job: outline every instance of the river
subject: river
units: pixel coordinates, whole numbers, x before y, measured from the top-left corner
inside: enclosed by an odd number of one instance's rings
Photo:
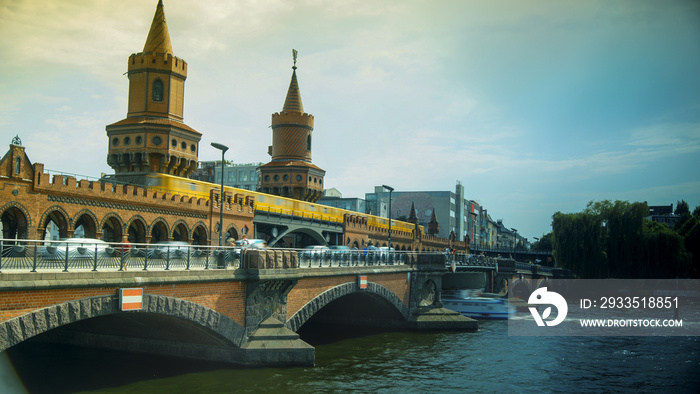
[[[12,391],[12,363],[30,393],[216,393],[271,392],[279,393],[356,392],[404,393],[425,392],[449,393],[469,391],[482,392],[552,392],[626,391],[641,392],[698,392],[700,388],[700,337],[526,337],[508,336],[506,321],[483,321],[476,333],[445,332],[425,333],[370,333],[316,338],[316,367],[310,368],[235,369],[225,365],[45,344],[26,344],[8,352],[11,360],[0,376],[5,384],[2,393]],[[22,383],[16,382],[17,392],[22,392]]]

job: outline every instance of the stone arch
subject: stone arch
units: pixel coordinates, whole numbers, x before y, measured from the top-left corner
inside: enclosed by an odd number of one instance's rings
[[[124,231],[124,224],[120,216],[114,213],[108,213],[102,220],[99,225],[99,227],[102,233],[102,238],[104,241],[112,243],[121,242]]]
[[[151,224],[148,228],[148,236],[150,240],[149,243],[155,243],[160,242],[167,241],[170,233],[170,229],[166,220],[161,217],[157,217]]]
[[[28,230],[29,226],[31,226],[31,217],[25,207],[21,204],[13,201],[7,203],[0,208],[0,218],[2,225],[2,238],[9,239],[25,239],[29,237]]]
[[[195,223],[194,227],[192,231],[192,237],[191,237],[193,245],[208,245],[209,234],[207,230],[207,226],[203,222],[199,221],[199,222]]]
[[[227,243],[228,245],[227,240],[232,237],[238,240],[242,238],[239,230],[234,224],[230,224],[226,229],[225,233],[224,234],[224,238],[225,246]]]
[[[374,282],[368,282],[367,289],[360,290],[356,282],[348,282],[334,287],[320,294],[306,304],[290,318],[286,321],[285,326],[295,332],[315,314],[322,308],[332,302],[344,296],[354,293],[359,293],[372,294],[378,296],[386,301],[392,306],[406,319],[409,317],[409,308],[404,304],[402,300],[387,288]]]
[[[97,223],[99,222],[97,218],[93,212],[87,209],[83,209],[76,214],[73,218],[71,225],[72,230],[74,231],[82,225],[84,233],[84,238],[97,238]]]
[[[58,238],[68,238],[69,234],[68,232],[69,228],[69,216],[67,212],[62,206],[54,205],[45,210],[39,222],[39,230],[41,235],[41,239],[46,239],[46,229],[49,223],[52,222],[58,227]]]
[[[320,245],[327,245],[328,243],[323,235],[319,232],[314,229],[310,228],[299,227],[291,226],[279,234],[275,240],[268,246],[274,247],[276,242],[286,236],[292,233],[300,233],[305,234],[309,236]]]
[[[128,235],[128,241],[131,243],[146,243],[146,237],[147,227],[145,219],[141,215],[136,215],[131,217],[125,226],[126,230],[126,235]]]
[[[92,318],[125,312],[120,311],[118,297],[114,295],[105,295],[69,301],[36,310],[0,323],[0,336],[8,339],[0,342],[0,352],[35,336],[65,325]],[[232,319],[214,310],[186,300],[165,296],[144,294],[142,312],[165,315],[190,321],[203,327],[226,339],[239,348],[243,344],[244,328]]]
[[[173,224],[172,229],[172,239],[176,241],[183,241],[189,243],[190,237],[190,230],[187,224],[184,220],[180,219]]]
[[[529,280],[522,277],[517,277],[513,279],[510,284],[510,294],[521,299],[527,299],[534,289],[530,286]]]

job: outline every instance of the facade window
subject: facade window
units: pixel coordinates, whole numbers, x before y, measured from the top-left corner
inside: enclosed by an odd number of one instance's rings
[[[137,136],[135,139],[135,143],[136,145],[140,145],[142,142],[142,138],[141,136]]]
[[[152,97],[153,101],[158,102],[162,102],[164,97],[164,86],[163,82],[159,79],[158,79],[154,81],[153,86]]]
[[[158,136],[156,136],[152,138],[152,142],[155,146],[159,146],[162,142],[162,138]]]
[[[171,144],[173,148],[177,147],[177,141],[176,139],[172,139],[171,142]]]
[[[190,148],[191,152],[194,152],[192,153],[196,152],[196,146],[195,144],[191,144]]]
[[[187,146],[187,143],[183,141],[182,143],[181,141],[181,148],[182,150],[186,150]]]
[[[15,174],[19,175],[20,174],[21,164],[21,160],[18,156],[16,159],[15,166]]]
[[[124,145],[129,145],[130,143],[130,136],[129,138],[128,136],[124,138]]]
[[[297,182],[301,182],[303,178],[302,175],[297,174],[295,178]]]
[[[286,173],[284,176],[283,174],[283,179],[284,181],[288,181],[289,177]]]
[[[308,135],[307,138],[307,150],[311,151],[311,135]]]

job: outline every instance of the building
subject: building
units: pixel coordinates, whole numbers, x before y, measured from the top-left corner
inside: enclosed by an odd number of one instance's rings
[[[224,168],[224,185],[242,189],[256,191],[258,182],[258,175],[257,170],[263,163],[255,163],[235,164],[225,163]],[[217,184],[221,183],[221,160],[213,161],[200,162],[198,168],[188,178]]]
[[[297,52],[293,50],[294,63],[292,77],[282,111],[273,114],[271,119],[272,143],[268,148],[268,153],[271,157],[271,161],[259,167],[258,190],[264,193],[287,197],[310,202],[316,202],[323,196],[325,171],[312,163],[312,135],[314,123],[314,116],[304,112],[296,72],[296,60]]]
[[[657,222],[665,224],[670,227],[674,227],[676,223],[680,216],[673,214],[673,204],[671,204],[667,206],[649,206],[649,216],[647,216],[647,219]]]
[[[127,73],[129,80],[128,109],[126,118],[105,127],[109,141],[107,162],[115,170],[115,178],[119,181],[144,184],[146,175],[157,173],[186,177],[197,169],[198,150],[201,134],[183,122],[184,96],[184,86],[187,75],[187,63],[174,55],[165,18],[162,1],[158,5],[142,52],[131,55],[128,60]]]
[[[345,198],[329,197],[325,197],[320,199],[317,203],[324,205],[343,209],[360,213],[366,213],[366,201],[362,199],[356,198]]]
[[[470,238],[469,234],[471,213],[467,214],[469,206],[464,199],[464,190],[461,184],[457,184],[458,193],[447,191],[393,191],[391,208],[392,212],[391,218],[405,220],[409,217],[412,207],[414,207],[419,224],[425,226],[429,224],[434,214],[439,224],[439,231],[437,236],[441,238],[448,238],[453,234],[460,241]],[[375,193],[366,193],[365,198],[368,211],[375,215],[386,217],[390,193],[381,186],[375,186]]]

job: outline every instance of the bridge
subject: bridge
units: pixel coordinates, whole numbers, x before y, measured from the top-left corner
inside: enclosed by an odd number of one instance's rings
[[[495,257],[512,258],[518,261],[530,261],[538,264],[542,266],[553,267],[555,266],[552,250],[517,249],[509,248],[488,248],[478,245],[474,245],[470,247],[470,251],[474,254],[479,254],[490,257]]]
[[[101,248],[79,247],[66,243],[47,246],[44,241],[23,241],[2,239],[0,250],[0,351],[26,341],[41,341],[217,361],[249,366],[290,365],[314,365],[314,349],[295,332],[310,320],[406,330],[476,330],[476,322],[442,307],[440,293],[442,276],[447,271],[444,255],[435,253],[350,251],[314,253],[290,249],[245,250],[204,246],[156,250],[149,244],[135,244],[129,250],[118,245]]]

